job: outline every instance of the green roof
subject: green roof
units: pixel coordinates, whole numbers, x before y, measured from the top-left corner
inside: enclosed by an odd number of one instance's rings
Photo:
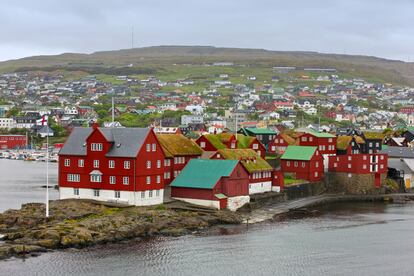
[[[364,131],[363,134],[363,136],[367,139],[376,140],[380,140],[384,139],[385,135],[381,132],[368,131]]]
[[[317,149],[317,147],[313,146],[288,146],[285,152],[282,156],[281,159],[288,160],[310,160],[314,154]]]
[[[332,134],[324,132],[309,131],[306,133],[308,133],[320,138],[335,138],[336,136]]]
[[[170,187],[184,187],[191,188],[208,189],[212,189],[217,183],[221,177],[225,177],[230,175],[238,163],[240,161],[234,160],[212,160],[192,159],[184,168],[175,180],[171,183]]]
[[[246,136],[242,134],[238,134],[237,137],[238,144],[238,148],[243,149],[249,148],[250,144],[252,143],[255,138],[256,137]]]
[[[223,139],[229,141],[226,139],[228,139],[227,135],[223,134],[207,134],[203,136],[217,149],[221,149],[226,148],[225,144],[223,144]]]
[[[246,170],[250,173],[257,171],[273,170],[269,163],[258,155],[254,150],[250,149],[221,149],[217,151],[224,159],[229,160],[241,160],[242,165],[246,168]]]
[[[263,134],[278,134],[275,131],[268,128],[245,128],[245,130],[249,133],[256,134],[254,135]]]

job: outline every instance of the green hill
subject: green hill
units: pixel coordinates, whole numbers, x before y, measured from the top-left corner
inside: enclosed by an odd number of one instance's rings
[[[97,52],[90,54],[65,53],[60,55],[46,56],[36,56],[2,62],[0,62],[0,72],[19,70],[53,70],[59,68],[86,71],[90,73],[109,73],[104,70],[126,68],[128,64],[134,64],[130,73],[154,73],[159,70],[163,70],[164,66],[175,64],[199,64],[217,62],[232,62],[253,67],[293,66],[300,67],[311,67],[336,68],[339,72],[361,77],[404,85],[414,85],[414,63],[410,63],[367,56],[328,54],[323,54],[315,52],[272,51],[261,49],[222,48],[207,46],[156,46],[149,47],[110,51]],[[113,74],[125,72],[128,74],[128,70],[118,70]]]

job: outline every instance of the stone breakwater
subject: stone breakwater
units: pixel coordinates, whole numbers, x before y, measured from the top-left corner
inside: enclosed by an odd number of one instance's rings
[[[45,218],[45,205],[38,203],[23,204],[21,210],[8,210],[0,215],[0,260],[14,256],[35,256],[42,252],[54,249],[69,248],[78,248],[117,241],[161,235],[168,236],[179,236],[202,230],[214,225],[225,224],[240,224],[243,220],[240,214],[228,211],[217,211],[184,206],[166,206],[162,205],[153,207],[113,207],[85,200],[57,200],[50,203],[50,218]]]

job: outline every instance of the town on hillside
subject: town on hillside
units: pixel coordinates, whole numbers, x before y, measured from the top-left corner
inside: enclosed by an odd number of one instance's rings
[[[7,73],[0,76],[0,158],[59,162],[59,176],[58,185],[61,199],[72,198],[90,199],[141,206],[156,205],[173,199],[213,208],[236,210],[249,203],[252,197],[263,194],[284,192],[285,187],[304,183],[341,182],[345,193],[376,193],[410,189],[414,180],[414,88],[347,76],[333,68],[303,68],[276,66],[251,73],[247,67],[227,62],[198,65],[195,70],[180,68],[186,74],[154,75],[77,75],[72,72],[19,72]]]

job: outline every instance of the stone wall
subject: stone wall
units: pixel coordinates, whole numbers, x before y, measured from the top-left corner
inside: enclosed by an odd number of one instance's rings
[[[359,195],[364,194],[381,194],[385,193],[385,189],[384,184],[386,176],[385,174],[381,174],[381,186],[376,188],[374,182],[375,180],[375,174],[355,174],[341,173],[335,172],[337,173],[329,173],[325,175],[325,181],[328,193],[339,193]]]
[[[326,184],[322,181],[320,182],[316,182],[306,183],[295,185],[285,186],[284,191],[286,193],[287,197],[288,200],[318,195],[325,193],[327,191]]]

